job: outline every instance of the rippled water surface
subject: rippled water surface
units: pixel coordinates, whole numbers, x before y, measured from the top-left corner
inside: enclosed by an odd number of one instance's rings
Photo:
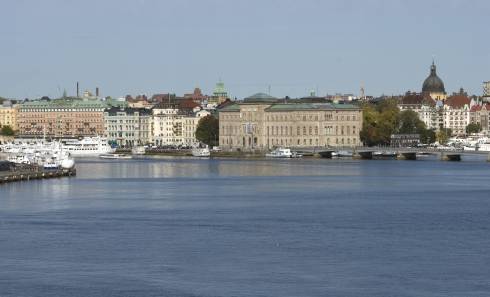
[[[15,183],[0,186],[0,296],[298,296],[490,296],[490,165],[480,157],[467,157],[461,163],[442,162],[433,158],[417,161],[366,161],[313,159],[295,160],[258,160],[163,158],[118,161],[78,160],[77,177]]]

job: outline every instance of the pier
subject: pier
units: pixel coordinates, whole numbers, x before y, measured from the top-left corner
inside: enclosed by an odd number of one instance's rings
[[[15,168],[11,170],[5,171],[0,171],[0,184],[8,183],[12,182],[21,181],[26,181],[39,179],[43,179],[65,177],[70,177],[76,175],[76,168],[66,169],[47,170],[37,167],[24,167],[22,168]]]

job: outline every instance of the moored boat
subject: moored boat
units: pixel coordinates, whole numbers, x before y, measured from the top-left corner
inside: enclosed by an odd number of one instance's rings
[[[109,153],[111,154],[103,154],[99,155],[99,158],[104,159],[131,159],[132,157],[131,155],[123,154],[113,153]]]
[[[193,156],[198,157],[208,157],[210,156],[210,152],[209,148],[205,147],[203,148],[193,148],[191,152]]]
[[[292,158],[293,156],[293,154],[290,149],[286,148],[278,148],[266,154],[265,156],[271,158]]]

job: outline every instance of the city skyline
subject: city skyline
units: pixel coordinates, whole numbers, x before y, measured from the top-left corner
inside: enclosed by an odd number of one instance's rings
[[[0,54],[4,59],[0,68],[0,96],[19,98],[60,97],[65,88],[72,95],[76,81],[81,82],[81,90],[101,88],[101,95],[114,97],[141,93],[150,94],[166,92],[181,94],[192,92],[194,87],[200,87],[204,93],[211,94],[216,82],[221,79],[232,97],[243,98],[258,92],[269,92],[275,96],[303,97],[314,89],[320,95],[339,93],[352,93],[358,96],[360,87],[364,85],[367,95],[402,94],[408,91],[420,91],[434,56],[441,77],[449,94],[462,87],[471,94],[482,95],[482,81],[488,80],[486,69],[490,69],[490,57],[486,38],[484,13],[490,6],[486,1],[474,1],[471,6],[462,1],[343,1],[319,2],[237,1],[230,3],[223,1],[181,1],[160,3],[156,1],[89,1],[79,2],[47,1],[40,3],[33,1],[16,1],[2,4],[4,11],[11,11],[0,22],[2,44],[10,45],[0,48]]]

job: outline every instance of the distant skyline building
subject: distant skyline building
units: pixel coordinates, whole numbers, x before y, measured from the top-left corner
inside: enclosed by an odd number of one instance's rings
[[[483,84],[483,101],[488,102],[490,102],[490,81],[484,81]]]
[[[440,100],[444,101],[447,97],[444,84],[441,78],[439,78],[436,72],[436,66],[433,60],[431,67],[430,68],[430,75],[424,80],[422,88],[422,93],[430,95],[434,100]]]

